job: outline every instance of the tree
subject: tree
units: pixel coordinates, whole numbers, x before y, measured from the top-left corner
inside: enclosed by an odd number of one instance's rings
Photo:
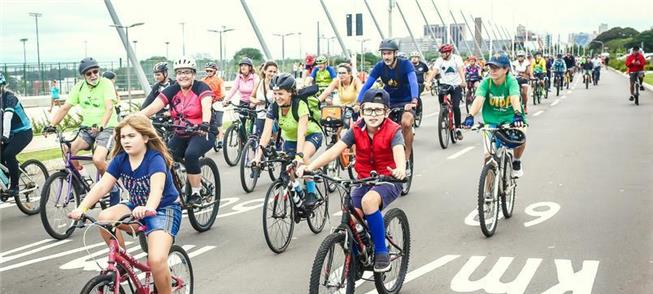
[[[639,34],[635,36],[628,42],[624,45],[628,48],[630,48],[634,46],[642,46],[645,50],[649,52],[653,50],[653,29],[645,31],[644,31]],[[642,45],[643,42],[643,47]]]
[[[242,49],[236,52],[234,56],[234,60],[240,60],[244,57],[247,57],[253,60],[254,63],[262,63],[264,59],[262,54],[259,49],[253,48],[242,48]]]
[[[606,42],[617,39],[623,39],[633,37],[640,33],[636,30],[629,27],[623,28],[619,27],[615,27],[598,35],[593,41],[600,41],[600,42],[594,42],[590,43],[589,46],[590,49],[601,49],[601,42],[608,43]]]

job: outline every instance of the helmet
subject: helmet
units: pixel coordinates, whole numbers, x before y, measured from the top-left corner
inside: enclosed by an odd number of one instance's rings
[[[537,51],[535,54],[536,56],[539,55],[540,55],[541,57],[542,53],[541,51]]]
[[[510,60],[508,56],[504,53],[503,53],[492,56],[490,59],[487,63],[489,65],[494,65],[503,68],[509,68],[510,66]]]
[[[212,62],[208,62],[205,66],[205,68],[210,68],[216,70],[218,69],[218,67],[216,63]]]
[[[365,102],[374,103],[379,103],[383,104],[386,106],[390,105],[389,104],[389,93],[383,89],[368,89],[370,90],[366,91],[363,97],[362,103],[367,103]]]
[[[86,71],[92,68],[99,68],[99,65],[96,60],[91,57],[87,57],[81,60],[78,68],[79,74],[83,75]]]
[[[6,85],[7,82],[3,74],[1,72],[0,75],[0,86],[5,85]]]
[[[114,72],[110,71],[106,71],[102,73],[102,77],[112,80],[115,78],[116,78],[116,74]]]
[[[316,64],[322,64],[327,63],[327,57],[323,55],[322,55],[318,57],[317,58],[315,61]]]
[[[270,89],[273,90],[279,90],[284,89],[282,90],[292,91],[296,89],[296,82],[293,76],[287,73],[281,73],[281,74],[274,76],[270,82]]]
[[[472,61],[470,60],[472,60],[476,61],[477,59],[474,55],[470,55],[468,58],[468,60]]]
[[[194,71],[198,70],[197,69],[195,59],[185,56],[183,56],[177,60],[174,61],[173,65],[173,69],[175,70],[184,68],[188,68],[193,70]]]
[[[397,55],[397,57],[406,59],[407,57],[406,53],[404,52],[398,52]]]
[[[410,57],[421,57],[421,54],[417,51],[413,51],[412,53],[411,51]]]
[[[153,67],[153,73],[161,72],[162,73],[166,73],[168,70],[167,66],[167,62],[157,62]]]
[[[521,56],[525,57],[526,55],[525,51],[521,50],[520,49],[517,53],[518,58],[520,56]]]
[[[247,57],[243,57],[239,63],[239,66],[245,64],[250,66],[253,67],[253,63],[251,59]]]
[[[509,148],[515,148],[525,143],[526,139],[526,136],[524,132],[518,129],[502,129],[494,133],[496,137],[503,145]]]
[[[385,39],[383,40],[382,40],[379,46],[379,51],[386,50],[394,51],[398,51],[399,49],[399,47],[395,41],[391,39]]]
[[[309,54],[310,55],[307,55],[305,59],[305,63],[308,65],[312,65],[315,61],[315,57],[313,55]]]
[[[451,44],[444,44],[439,48],[439,52],[441,53],[452,52],[454,48],[455,47]]]

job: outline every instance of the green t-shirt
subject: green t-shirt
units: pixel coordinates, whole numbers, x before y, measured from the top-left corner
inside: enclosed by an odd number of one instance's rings
[[[94,87],[89,86],[84,79],[77,83],[70,92],[66,102],[74,106],[78,104],[81,108],[81,115],[83,116],[82,125],[87,126],[100,125],[105,112],[106,103],[110,102],[115,104],[116,99],[116,92],[113,83],[109,80],[105,78],[100,78],[98,84]],[[112,115],[106,127],[115,127],[118,123],[116,115]],[[114,113],[113,108],[110,112]]]
[[[504,83],[500,85],[495,85],[490,77],[483,80],[476,91],[475,96],[480,96],[485,97],[484,103],[482,109],[483,122],[486,124],[499,124],[510,123],[513,121],[514,113],[510,97],[516,96],[520,97],[520,88],[518,83],[514,76],[508,74]],[[523,105],[520,105],[521,111],[523,114]],[[525,116],[523,121],[526,122]]]
[[[279,107],[278,119],[279,125],[282,131],[282,138],[287,141],[297,141],[298,121],[296,121],[292,114],[292,109],[288,107],[288,111],[286,115],[282,115],[282,109]],[[303,101],[299,101],[297,112],[299,118],[309,115],[309,110],[307,104]],[[306,135],[317,133],[321,133],[321,128],[314,122],[309,119],[309,123]]]

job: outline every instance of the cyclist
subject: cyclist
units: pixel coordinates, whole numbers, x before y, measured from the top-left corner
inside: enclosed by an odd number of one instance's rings
[[[19,168],[19,163],[16,157],[32,140],[33,136],[32,126],[30,120],[26,114],[21,103],[13,92],[6,89],[7,80],[1,72],[0,75],[0,132],[0,145],[2,145],[0,149],[0,162],[8,168],[11,182],[9,186],[8,194],[12,197],[19,194],[19,179],[20,175]]]
[[[591,74],[594,66],[588,56],[586,56],[581,59],[581,65],[580,63],[581,68],[583,71],[583,82],[585,82],[585,78],[586,74],[588,76],[590,80],[589,81],[591,84],[592,80],[592,76]]]
[[[159,62],[154,65],[152,71],[154,75],[155,84],[152,87],[150,92],[146,98],[141,106],[141,110],[148,106],[157,98],[161,91],[175,82],[168,76],[168,67],[166,62]],[[162,110],[162,112],[166,110]]]
[[[417,114],[421,113],[423,109],[423,104],[421,99],[421,95],[424,91],[425,87],[425,76],[428,76],[429,70],[428,65],[421,60],[421,55],[419,51],[413,51],[410,55],[410,60],[414,67],[418,85],[418,103],[416,109]]]
[[[328,105],[343,105],[352,107],[356,112],[358,111],[357,98],[362,87],[361,81],[353,75],[351,67],[347,64],[339,64],[337,68],[338,79],[334,79],[328,87],[321,94],[318,99],[321,101],[326,101]],[[357,118],[357,114],[348,112],[346,114],[347,118],[345,124],[347,128],[351,123],[350,119],[356,122]],[[336,91],[338,99],[335,101],[330,97],[332,92]]]
[[[307,54],[305,58],[305,62],[304,69],[303,78],[305,78],[306,79],[312,72],[315,67],[315,56],[311,54]]]
[[[512,68],[513,74],[517,80],[520,87],[520,92],[522,100],[524,107],[524,113],[527,114],[528,112],[527,107],[528,103],[528,99],[529,81],[532,77],[531,67],[529,61],[525,59],[526,54],[523,50],[517,51],[517,60],[512,63]]]
[[[510,66],[510,61],[507,55],[501,54],[492,57],[488,63],[490,70],[490,74],[488,78],[484,79],[476,92],[476,97],[470,109],[470,113],[465,120],[465,127],[468,128],[472,127],[474,123],[474,117],[482,108],[482,118],[484,123],[490,125],[500,125],[511,121],[515,128],[523,128],[526,123],[523,107],[519,100],[519,85],[517,81],[513,76],[508,74]],[[524,173],[521,162],[521,158],[524,152],[526,143],[514,149],[515,160],[512,163],[513,170],[512,177],[521,177]]]
[[[630,91],[631,95],[629,99],[630,101],[634,101],[634,85],[635,79],[639,79],[640,86],[640,90],[643,91],[645,90],[643,83],[644,72],[643,71],[646,64],[646,60],[643,55],[639,50],[640,49],[638,46],[634,46],[630,55],[626,59],[625,64],[628,69],[628,73],[630,77]]]
[[[566,63],[563,58],[561,54],[557,54],[555,59],[552,64],[551,69],[551,70],[554,74],[554,81],[558,76],[559,78],[559,82],[561,83],[560,87],[562,87],[562,84],[564,80],[564,74],[567,72],[568,68],[566,67]]]
[[[380,42],[379,50],[382,56],[382,60],[377,63],[371,71],[367,80],[360,92],[357,101],[362,103],[364,94],[379,79],[382,81],[384,90],[389,93],[389,108],[403,108],[404,110],[401,116],[401,120],[397,122],[402,126],[402,132],[405,140],[406,158],[409,160],[412,152],[412,145],[414,136],[412,127],[414,123],[414,109],[417,105],[419,95],[418,90],[417,79],[413,65],[407,59],[401,59],[397,57],[398,45],[393,39],[385,39]]]
[[[52,118],[49,125],[44,130],[45,134],[55,132],[55,126],[60,123],[73,106],[78,106],[83,114],[82,125],[91,129],[81,131],[78,138],[72,143],[70,152],[74,155],[83,150],[88,150],[95,146],[92,157],[93,163],[100,174],[105,173],[107,166],[107,157],[112,147],[113,128],[118,124],[117,115],[114,115],[114,104],[117,99],[114,84],[108,79],[100,76],[99,65],[96,60],[91,57],[85,57],[79,64],[78,71],[84,78],[73,86],[65,103]],[[120,193],[117,187],[114,187],[111,193],[110,204],[117,204],[120,200]],[[76,161],[72,162],[79,170],[83,167]]]
[[[571,83],[573,80],[574,73],[574,69],[576,65],[576,60],[574,56],[573,56],[571,52],[567,52],[565,57],[563,58],[566,66],[566,70],[568,71],[569,77],[569,82]]]
[[[531,63],[532,64],[532,68],[533,76],[538,79],[542,87],[544,87],[544,76],[545,78],[547,72],[546,65],[546,60],[542,57],[542,53],[538,51],[537,53],[536,51],[535,57]]]
[[[482,67],[477,64],[476,56],[472,55],[467,58],[469,64],[465,68],[465,80],[467,84],[467,88],[471,91],[477,88],[479,83],[482,79]],[[472,95],[475,93],[471,93],[467,95],[470,99],[467,103],[471,104],[474,96]]]
[[[129,200],[104,210],[99,214],[98,221],[103,222],[112,222],[124,215],[130,213],[136,218],[141,219],[146,228],[145,233],[147,237],[148,248],[147,257],[148,264],[151,268],[157,293],[170,293],[172,284],[168,262],[168,254],[174,239],[179,230],[182,212],[178,200],[179,194],[174,185],[171,171],[172,159],[166,148],[165,143],[157,134],[148,118],[140,114],[128,115],[115,129],[116,133],[115,141],[116,145],[112,153],[113,157],[107,171],[78,206],[68,216],[73,219],[78,219],[121,179],[130,196]],[[104,230],[100,230],[102,238],[108,243],[112,238],[116,238],[122,248],[126,248],[124,238],[118,230],[114,237]],[[121,228],[128,232],[132,232],[131,228]],[[124,269],[119,267],[121,274],[125,274]],[[153,216],[146,215],[153,212]]]
[[[140,112],[149,117],[161,110],[166,105],[170,105],[170,114],[175,124],[183,126],[189,125],[198,127],[198,132],[193,134],[181,133],[175,133],[167,144],[173,156],[178,160],[183,159],[187,172],[188,180],[191,186],[191,193],[188,197],[187,203],[192,206],[201,205],[201,179],[199,159],[209,150],[213,147],[217,131],[212,115],[213,92],[206,83],[196,80],[196,63],[194,59],[184,56],[174,61],[173,68],[176,74],[176,83],[164,89],[155,101]]]
[[[272,135],[274,121],[277,121],[281,130],[281,135],[284,140],[283,148],[284,152],[294,156],[299,165],[309,163],[311,158],[320,147],[323,139],[321,128],[317,123],[309,118],[310,115],[307,103],[297,96],[296,80],[290,74],[282,73],[272,78],[270,85],[270,89],[274,92],[275,101],[268,109],[262,135],[259,144],[261,146],[267,146]],[[306,198],[303,202],[304,208],[311,209],[317,202],[317,191],[316,184],[312,181],[306,180]],[[262,149],[258,148],[253,165],[258,165],[262,156]],[[297,118],[293,112],[293,107],[296,107]]]
[[[445,94],[449,94],[451,99],[454,116],[455,127],[456,127],[455,133],[458,140],[462,140],[463,136],[460,129],[461,121],[460,102],[462,98],[462,92],[466,85],[464,74],[464,66],[462,58],[460,56],[453,53],[454,46],[450,44],[445,44],[440,47],[439,51],[441,56],[434,62],[432,76],[441,73],[440,84],[448,85],[452,87],[450,93],[439,93],[439,104],[443,106]]]
[[[592,58],[591,62],[593,66],[593,78],[596,78],[595,82],[598,83],[598,82],[600,78],[600,71],[602,66],[602,62],[601,58],[597,55],[595,54],[593,60]]]
[[[555,59],[554,57],[548,54],[545,54],[544,57],[546,61],[546,74],[547,82],[544,86],[548,89],[546,90],[549,91],[551,90],[551,84],[550,82],[552,77],[551,74],[551,68]],[[527,113],[527,112],[528,111],[524,112]]]
[[[307,79],[307,85],[313,83],[317,85],[319,90],[318,93],[322,93],[337,76],[335,69],[331,66],[328,65],[328,60],[326,56],[319,56],[315,61],[317,66],[313,69],[310,75]]]
[[[404,179],[406,174],[404,142],[399,125],[390,119],[386,119],[389,108],[389,95],[384,89],[371,89],[364,93],[361,109],[363,119],[356,122],[356,127],[350,128],[334,146],[327,150],[308,165],[297,170],[297,175],[302,177],[304,170],[311,171],[318,169],[332,161],[348,148],[356,144],[357,159],[354,166],[359,179],[369,177],[372,171],[376,171],[379,175],[392,176],[398,179]],[[399,196],[402,189],[401,183],[384,183],[383,185],[369,186],[357,186],[351,191],[352,202],[358,213],[365,216],[374,245],[375,255],[374,272],[385,272],[390,270],[391,266],[385,239],[385,227],[381,210],[385,208]]]
[[[256,87],[256,91],[251,95],[256,104],[256,110],[261,112],[257,112],[256,129],[256,135],[260,138],[265,124],[266,112],[260,110],[264,110],[268,109],[269,105],[274,102],[274,94],[270,87],[271,80],[278,73],[278,65],[273,61],[268,61],[261,67],[261,78]]]
[[[218,130],[217,140],[218,146],[221,146],[223,134],[222,129],[221,130],[224,111],[222,103],[220,103],[224,98],[224,80],[217,76],[218,65],[214,62],[208,62],[205,67],[206,76],[201,80],[209,86],[213,93],[213,102],[212,106],[213,112],[213,116],[212,120],[217,128]]]
[[[239,73],[236,78],[229,93],[228,93],[224,102],[226,104],[230,103],[236,92],[238,92],[240,96],[239,106],[247,106],[254,109],[255,105],[254,102],[250,101],[250,97],[254,91],[255,86],[258,82],[258,76],[256,75],[252,60],[246,56],[240,61],[239,66]]]

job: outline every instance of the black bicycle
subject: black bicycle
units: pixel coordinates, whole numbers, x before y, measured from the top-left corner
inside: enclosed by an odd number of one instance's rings
[[[337,183],[339,188],[342,207],[342,213],[341,224],[329,235],[324,239],[317,252],[312,267],[309,285],[309,293],[353,293],[356,281],[362,279],[364,271],[373,271],[374,261],[374,245],[369,233],[369,229],[362,215],[353,206],[350,195],[352,187],[359,185],[379,185],[390,182],[404,182],[391,177],[379,176],[374,171],[369,178],[354,180],[344,180],[331,177],[321,172],[312,173],[314,179],[323,178]],[[407,273],[410,254],[410,232],[408,220],[406,215],[400,208],[392,208],[385,213],[384,222],[386,233],[385,237],[391,263],[391,271],[380,273],[374,272],[373,279],[378,293],[399,293]]]
[[[406,166],[407,176],[406,174],[407,181],[403,182],[403,185],[401,195],[404,196],[408,194],[412,185],[412,181],[414,172],[414,161],[413,161],[415,150],[413,147],[410,158],[407,161]],[[392,108],[389,113],[388,117],[397,123],[401,125],[401,119],[403,115],[404,109],[402,106],[397,108]]]
[[[248,139],[249,135],[253,133],[254,124],[255,124],[257,111],[246,106],[234,105],[232,104],[236,113],[238,113],[239,119],[236,120],[226,129],[222,144],[223,153],[226,163],[230,166],[235,166],[239,163],[243,148]]]
[[[321,124],[326,140],[326,149],[330,148],[340,140],[340,133],[343,127],[348,128],[350,119],[354,112],[353,108],[349,106],[324,106],[321,110]],[[327,173],[332,176],[339,177],[341,172],[346,170],[351,179],[355,179],[354,169],[355,157],[355,150],[347,148],[339,157],[325,166]],[[335,184],[329,183],[328,187],[330,192],[335,191]]]

